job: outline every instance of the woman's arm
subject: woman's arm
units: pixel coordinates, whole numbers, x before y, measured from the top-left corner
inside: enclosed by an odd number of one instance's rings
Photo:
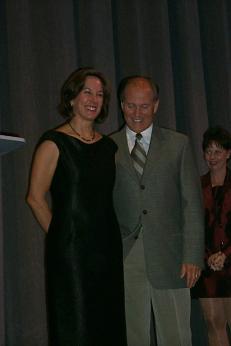
[[[32,166],[28,192],[26,200],[31,208],[34,215],[44,231],[47,232],[49,227],[52,216],[52,213],[49,207],[48,203],[46,199],[46,195],[50,187],[51,183],[57,164],[59,153],[59,151],[55,143],[51,141],[44,141],[38,148],[35,154]]]

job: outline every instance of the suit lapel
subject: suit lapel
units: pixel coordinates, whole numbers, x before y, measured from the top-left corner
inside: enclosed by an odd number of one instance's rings
[[[158,162],[161,154],[161,147],[163,144],[163,138],[161,134],[161,132],[159,128],[155,126],[153,126],[153,129],[151,139],[147,156],[146,164],[144,170],[143,176],[142,177],[142,181],[149,178],[151,170],[152,171],[156,169],[154,168],[159,166],[155,164]]]
[[[126,168],[126,169],[132,177],[134,179],[138,181],[139,183],[139,180],[136,172],[133,166],[132,158],[131,157],[129,152],[126,134],[126,128],[124,127],[120,132],[119,140],[118,144],[119,146],[119,150],[117,154],[118,156],[118,160],[123,167]]]

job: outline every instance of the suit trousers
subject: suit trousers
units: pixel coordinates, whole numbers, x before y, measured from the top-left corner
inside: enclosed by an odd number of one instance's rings
[[[191,304],[190,299],[190,290],[186,288],[178,289],[156,289],[152,287],[147,277],[145,266],[142,231],[141,231],[138,238],[129,253],[124,262],[125,290],[125,297],[126,319],[127,328],[128,346],[150,346],[151,340],[150,334],[151,318],[151,310],[153,309],[155,324],[156,337],[158,346],[192,346],[191,338],[190,317]]]

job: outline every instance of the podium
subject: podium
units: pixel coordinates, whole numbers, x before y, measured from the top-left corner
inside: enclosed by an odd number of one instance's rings
[[[4,319],[5,321],[4,306],[5,306],[4,299],[5,294],[4,291],[4,269],[3,264],[4,260],[3,255],[3,247],[4,249],[3,240],[3,233],[2,212],[2,208],[1,206],[2,202],[2,198],[0,194],[0,326],[1,324],[0,331],[0,345],[4,345],[5,343],[5,333],[4,335],[5,324]],[[0,157],[5,154],[15,150],[19,148],[25,144],[26,142],[24,138],[8,135],[6,135],[0,134]],[[2,183],[1,176],[0,174],[0,176],[0,188]]]
[[[14,136],[6,135],[0,135],[0,156],[17,149],[24,145],[26,142],[24,138]]]

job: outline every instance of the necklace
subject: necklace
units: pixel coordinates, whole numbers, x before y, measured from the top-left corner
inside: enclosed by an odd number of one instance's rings
[[[94,140],[95,136],[95,131],[93,128],[93,133],[91,138],[86,138],[84,137],[79,133],[75,130],[71,123],[72,122],[68,122],[69,125],[72,130],[76,135],[82,139],[87,142],[90,142]]]

